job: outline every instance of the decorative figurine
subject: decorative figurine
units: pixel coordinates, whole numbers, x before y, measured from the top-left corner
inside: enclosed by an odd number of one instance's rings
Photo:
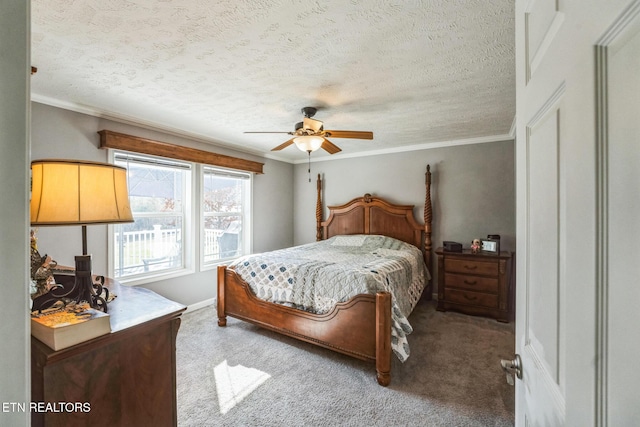
[[[55,284],[55,282],[52,270],[57,266],[57,262],[51,259],[51,257],[47,255],[41,256],[37,248],[37,240],[35,230],[30,230],[30,256],[31,278],[34,283],[35,281],[35,292],[31,294],[32,299],[47,293]]]
[[[471,244],[471,252],[474,254],[479,253],[481,248],[481,243],[479,239],[473,239],[472,243]]]

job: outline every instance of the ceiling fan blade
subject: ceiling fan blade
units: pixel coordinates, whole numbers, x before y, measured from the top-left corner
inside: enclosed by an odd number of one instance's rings
[[[303,120],[303,128],[306,129],[311,129],[316,133],[322,130],[323,124],[323,122],[321,121],[306,117]]]
[[[248,134],[249,133],[270,133],[287,134],[293,134],[292,132],[280,131],[246,131],[242,133]]]
[[[338,130],[326,130],[325,132],[328,136],[333,137],[343,138],[364,139],[369,139],[369,140],[373,139],[373,132],[367,131],[360,131]]]
[[[287,147],[292,144],[293,144],[294,140],[293,138],[289,140],[272,149],[271,151],[278,151],[283,149]]]
[[[340,148],[328,140],[329,139],[324,138],[324,140],[321,146],[321,148],[328,152],[330,154],[334,154],[338,152],[343,151]]]

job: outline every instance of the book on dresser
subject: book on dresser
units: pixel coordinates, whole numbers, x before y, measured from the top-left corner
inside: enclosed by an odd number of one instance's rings
[[[97,337],[111,333],[110,317],[107,313],[91,308],[88,306],[79,308],[53,311],[48,313],[44,312],[40,314],[32,314],[31,319],[31,334],[36,338],[54,350],[60,350]]]

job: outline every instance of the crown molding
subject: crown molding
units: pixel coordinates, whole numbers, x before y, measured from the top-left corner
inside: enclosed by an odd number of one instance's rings
[[[428,149],[443,148],[464,145],[468,145],[495,142],[514,140],[514,136],[510,134],[499,135],[473,138],[447,141],[441,141],[418,144],[391,148],[387,149],[373,150],[349,154],[337,154],[330,157],[313,158],[312,154],[310,162],[319,162],[371,156],[392,154],[404,152],[426,150]],[[293,161],[294,164],[305,164],[310,161],[307,159]]]

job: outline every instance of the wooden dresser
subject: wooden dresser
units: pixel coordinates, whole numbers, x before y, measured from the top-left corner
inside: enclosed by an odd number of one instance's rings
[[[487,316],[502,322],[508,322],[513,319],[513,309],[511,275],[512,253],[503,251],[499,254],[472,254],[469,250],[465,250],[461,253],[447,252],[439,247],[436,251],[438,259],[438,301],[437,310],[441,311],[454,310],[469,314]]]
[[[181,316],[186,307],[144,288],[121,286],[116,281],[107,280],[105,284],[118,297],[108,305],[112,332],[108,334],[59,351],[53,350],[35,338],[31,337],[31,391],[33,404],[52,404],[47,411],[31,411],[32,426],[177,426],[175,343]],[[73,405],[60,405],[66,402],[81,406],[81,410],[68,411]]]

